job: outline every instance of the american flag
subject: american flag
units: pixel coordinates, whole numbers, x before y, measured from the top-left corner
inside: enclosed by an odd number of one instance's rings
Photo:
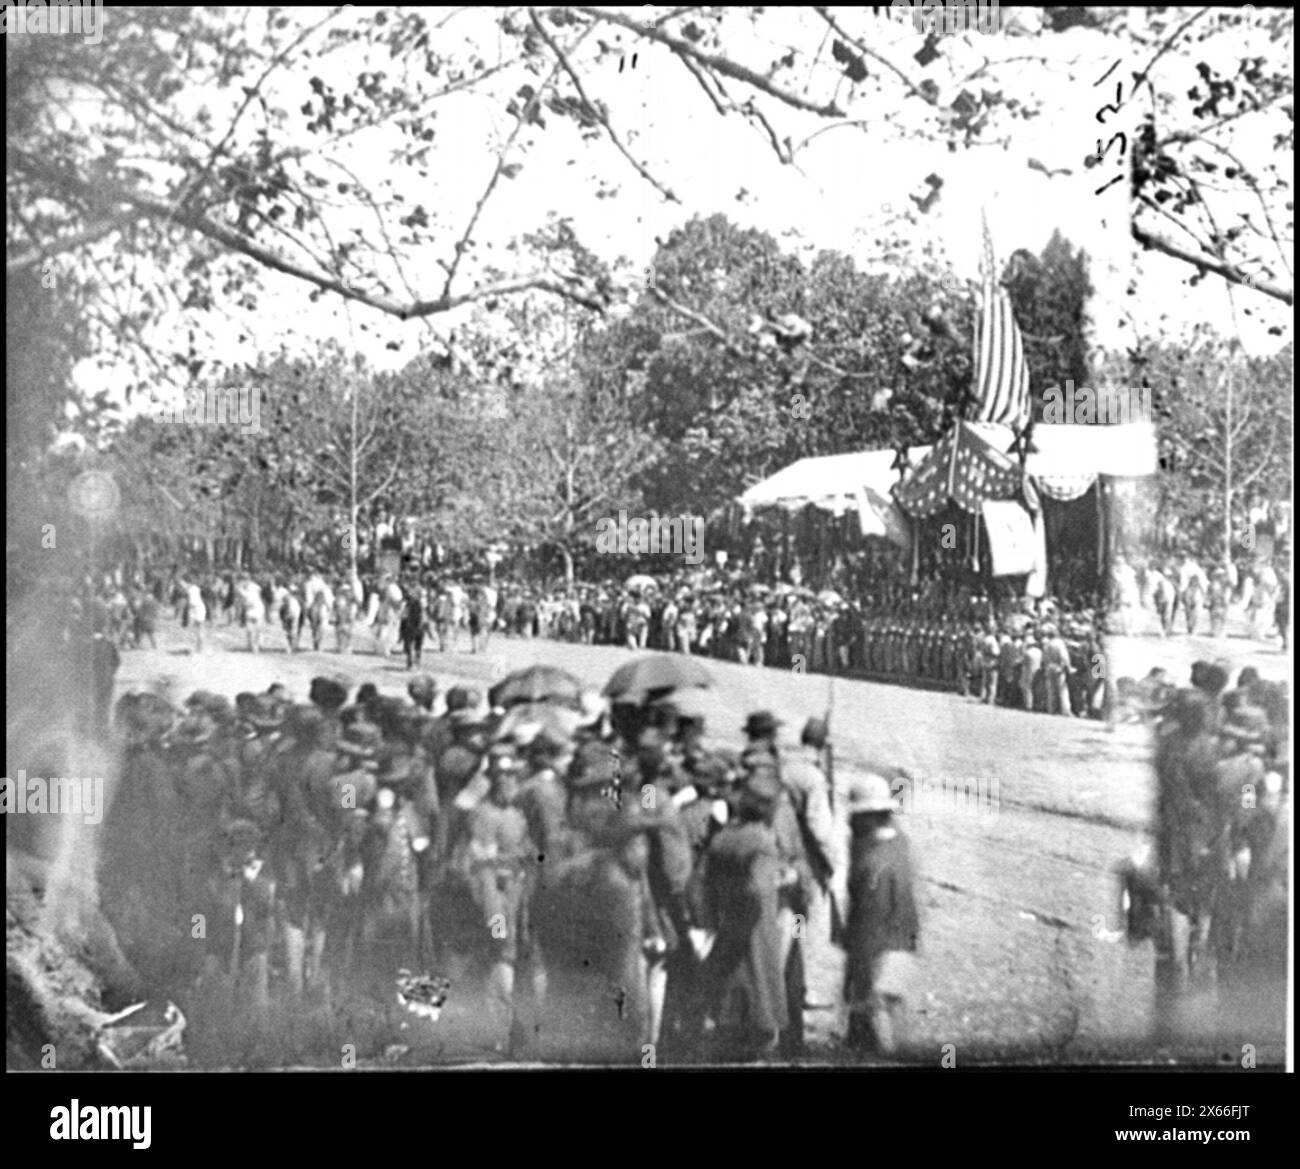
[[[913,518],[927,518],[942,510],[950,500],[969,513],[980,514],[985,499],[1014,499],[1022,489],[1023,474],[1017,464],[988,439],[977,425],[959,422],[933,448],[912,476],[893,490],[895,501]]]
[[[1028,390],[1028,372],[1021,335],[1015,321],[1009,296],[997,279],[992,241],[986,220],[983,224],[982,293],[978,342],[974,421],[999,423],[1014,428],[1020,428],[1029,417]]]

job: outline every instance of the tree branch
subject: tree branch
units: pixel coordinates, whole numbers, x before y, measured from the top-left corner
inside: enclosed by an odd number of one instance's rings
[[[1289,305],[1293,304],[1293,290],[1281,288],[1240,271],[1237,266],[1203,254],[1195,254],[1161,237],[1155,235],[1133,222],[1131,232],[1134,239],[1145,247],[1165,254],[1205,270],[1214,272],[1229,282],[1253,289]]]
[[[545,28],[535,9],[529,7],[528,12],[533,26],[555,55],[574,85],[579,97],[584,104],[598,119],[604,127],[611,142],[640,175],[670,202],[681,202],[672,190],[661,183],[635,158],[620,140],[611,123],[606,110],[588,98],[580,78],[564,50]],[[581,35],[586,36],[591,30],[591,26]]]
[[[647,39],[664,45],[678,56],[691,59],[710,70],[743,82],[779,100],[790,107],[829,117],[842,117],[845,113],[833,102],[821,104],[812,102],[773,84],[770,80],[745,66],[733,62],[727,58],[703,52],[689,42],[670,35],[651,24],[643,24],[621,14],[593,7],[576,7],[572,11],[580,12],[596,20],[621,26]]]

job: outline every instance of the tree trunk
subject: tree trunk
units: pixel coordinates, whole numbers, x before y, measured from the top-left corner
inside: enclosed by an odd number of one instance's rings
[[[1230,568],[1232,556],[1232,436],[1233,372],[1230,363],[1227,376],[1226,399],[1225,449],[1224,538],[1223,563],[1225,570]]]

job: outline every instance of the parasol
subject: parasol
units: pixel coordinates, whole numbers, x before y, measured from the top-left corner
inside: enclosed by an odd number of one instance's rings
[[[663,691],[695,687],[706,688],[712,686],[713,679],[706,669],[689,656],[664,654],[637,658],[616,670],[605,687],[604,694],[611,699],[623,699],[642,696],[652,691]]]
[[[492,706],[505,709],[525,703],[555,703],[577,707],[583,687],[578,679],[558,668],[544,665],[535,665],[510,674],[489,691],[489,700]]]

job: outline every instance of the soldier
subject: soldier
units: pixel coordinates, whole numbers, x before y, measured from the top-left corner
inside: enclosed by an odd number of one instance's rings
[[[419,878],[420,856],[430,845],[427,819],[421,815],[415,799],[421,780],[410,745],[399,739],[386,742],[377,772],[377,786],[363,842],[362,937],[368,962],[371,992],[380,1002],[390,1003],[398,971],[413,964],[418,952],[420,933],[420,897]]]
[[[423,589],[416,585],[412,585],[405,591],[399,623],[399,637],[405,655],[408,670],[414,670],[420,666],[425,628],[425,603]]]
[[[362,888],[364,875],[364,850],[368,813],[377,790],[377,756],[382,741],[376,726],[357,718],[348,724],[335,742],[336,763],[321,785],[310,792],[314,817],[328,827],[336,845],[327,870],[332,885],[322,965],[328,973],[331,991],[337,994],[351,979],[355,954],[363,924]]]
[[[1036,708],[1036,693],[1043,660],[1043,652],[1032,630],[1025,637],[1020,675],[1020,690],[1024,709],[1033,712]]]
[[[1214,955],[1218,989],[1222,1006],[1241,989],[1244,974],[1245,935],[1250,913],[1250,872],[1253,861],[1252,843],[1256,843],[1258,853],[1262,858],[1268,834],[1261,805],[1266,796],[1264,752],[1269,728],[1265,712],[1244,701],[1238,701],[1219,729],[1220,759],[1215,768],[1215,790],[1209,802],[1222,829],[1218,843],[1220,854],[1207,944]]]
[[[1218,752],[1214,732],[1213,699],[1192,688],[1177,692],[1165,707],[1158,730],[1156,750],[1157,800],[1156,877],[1158,893],[1156,936],[1155,1018],[1158,1036],[1172,1032],[1178,1000],[1193,981],[1204,981],[1211,900],[1217,876],[1216,843],[1219,833],[1214,806]]]
[[[351,654],[354,625],[357,613],[357,602],[353,591],[344,580],[340,579],[338,588],[335,594],[333,613],[336,641],[336,652],[340,654]]]
[[[739,796],[736,818],[721,829],[711,841],[692,879],[691,894],[695,919],[714,936],[700,973],[702,1007],[724,1045],[762,1056],[772,1056],[779,1050],[782,1033],[790,1024],[782,959],[782,934],[779,921],[779,890],[782,880],[782,865],[772,821],[783,789],[771,768],[759,768]]]
[[[1227,583],[1226,571],[1220,566],[1213,571],[1207,588],[1206,601],[1209,613],[1211,636],[1218,639],[1223,637],[1227,619],[1229,591]]]
[[[269,861],[277,883],[277,901],[284,932],[286,980],[290,996],[297,999],[309,985],[318,982],[331,897],[327,869],[335,846],[329,827],[313,815],[313,793],[324,789],[334,771],[335,753],[328,721],[319,708],[294,706],[285,717],[285,743],[274,772],[279,818],[268,839]]]
[[[645,907],[643,934],[647,968],[648,1008],[644,1038],[646,1043],[657,1044],[663,1017],[669,965],[686,942],[691,919],[685,898],[693,861],[688,834],[672,797],[686,785],[685,776],[669,759],[667,738],[656,728],[647,728],[639,736],[632,775],[627,776],[626,814],[630,824],[647,833],[648,852],[643,870]]]
[[[519,957],[521,936],[527,928],[528,877],[537,849],[529,834],[526,817],[514,804],[518,789],[519,762],[512,744],[498,743],[489,750],[487,775],[490,784],[489,795],[469,813],[468,830],[454,863],[465,879],[481,920],[480,938],[492,957],[486,990],[490,1016],[498,1038],[495,1047],[503,1052],[514,1035],[515,966]]]
[[[915,955],[920,937],[909,841],[893,823],[894,804],[888,781],[875,774],[856,780],[848,792],[847,805],[852,836],[848,876],[848,899],[846,997],[850,1014],[849,1041],[852,1046],[893,1055],[901,1039],[902,1013],[911,981],[908,956]]]
[[[837,851],[829,782],[824,768],[828,743],[828,727],[824,720],[811,717],[802,730],[799,752],[782,757],[781,779],[793,805],[812,879],[804,893],[805,916],[799,934],[806,960],[805,965],[811,973],[809,992],[800,1006],[807,1010],[825,1012],[834,1010],[838,998],[824,977],[832,965],[829,959],[834,916],[833,890],[844,863]]]
[[[980,699],[986,704],[991,705],[996,703],[999,685],[1001,645],[998,638],[995,623],[989,620],[979,640]]]
[[[1022,647],[1021,638],[1012,635],[1009,629],[1004,629],[1000,639],[998,676],[999,680],[999,691],[998,702],[1003,705],[1015,705],[1020,693],[1020,670]]]
[[[1073,715],[1070,701],[1069,679],[1073,671],[1069,648],[1054,624],[1049,623],[1043,627],[1043,668],[1046,679],[1047,714]]]
[[[205,984],[223,972],[228,974],[233,990],[248,988],[254,1010],[263,1013],[269,1006],[269,960],[274,922],[275,884],[263,857],[261,834],[256,824],[243,820],[231,820],[213,838],[202,860],[202,901],[207,929],[207,942],[202,979]]]
[[[274,774],[277,750],[281,742],[284,713],[281,707],[268,696],[256,696],[247,706],[240,722],[242,737],[239,747],[239,796],[234,815],[255,823],[261,832],[268,833],[280,819],[277,785]]]

